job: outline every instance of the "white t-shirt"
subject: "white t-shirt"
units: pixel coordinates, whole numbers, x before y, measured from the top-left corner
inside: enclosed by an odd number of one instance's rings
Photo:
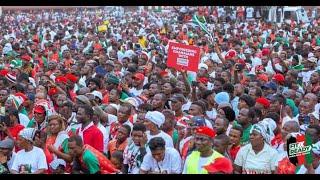
[[[29,166],[30,170],[31,168],[31,173],[33,173],[38,170],[41,169],[48,169],[46,158],[43,150],[35,146],[33,146],[33,148],[31,151],[27,152],[26,153],[24,149],[19,151],[16,155],[14,160],[13,163],[11,170],[14,170],[20,172],[22,166],[24,166],[27,170]]]
[[[246,9],[246,17],[249,18],[253,18],[253,14],[254,10],[252,7],[250,7]]]
[[[159,172],[163,172],[165,171],[169,174],[180,174],[181,172],[181,159],[180,155],[176,149],[172,148],[166,148],[164,157],[163,161],[159,162],[158,162],[153,158],[151,153],[150,152],[146,154],[141,165],[141,169],[145,171]]]
[[[139,174],[139,170],[142,163],[143,158],[140,157],[140,146],[136,146],[132,140],[127,146],[124,151],[123,155],[124,161],[123,159],[123,164],[127,164],[129,166],[128,169],[128,174]]]
[[[146,132],[148,141],[148,144],[150,140],[155,137],[162,137],[164,140],[166,144],[166,148],[170,148],[168,147],[174,148],[172,137],[166,133],[161,130],[160,129],[160,133],[156,135],[152,135],[151,136],[150,131],[148,131]]]
[[[275,170],[277,165],[278,155],[277,151],[274,149],[269,145],[265,143],[263,149],[257,154],[253,151],[252,146],[251,144],[248,144],[240,148],[239,152],[238,153],[234,162],[237,165],[242,167],[242,173],[245,174],[270,174],[272,173],[270,172]]]

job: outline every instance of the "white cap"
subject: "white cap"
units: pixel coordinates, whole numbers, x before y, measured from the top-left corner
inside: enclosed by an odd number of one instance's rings
[[[94,91],[90,93],[86,93],[89,94],[94,95],[94,97],[98,97],[101,101],[103,98],[103,97],[101,92],[94,90],[96,91]]]
[[[204,68],[204,69],[208,70],[208,66],[206,64],[202,63],[201,62],[198,66],[198,69]]]
[[[145,120],[146,119],[152,122],[158,126],[159,129],[161,126],[165,121],[165,116],[163,115],[164,114],[158,111],[148,111],[145,116]]]
[[[309,61],[315,63],[317,63],[317,58],[313,57],[311,57],[307,59]]]
[[[319,113],[315,111],[311,113],[309,113],[309,116],[312,115],[318,120],[319,120]]]

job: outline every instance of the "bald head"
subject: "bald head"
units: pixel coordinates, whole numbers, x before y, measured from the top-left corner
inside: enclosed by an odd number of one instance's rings
[[[291,133],[299,132],[300,131],[300,127],[298,123],[299,122],[294,121],[290,120],[292,121],[288,121],[284,123],[281,133],[283,139],[285,140],[287,135]]]

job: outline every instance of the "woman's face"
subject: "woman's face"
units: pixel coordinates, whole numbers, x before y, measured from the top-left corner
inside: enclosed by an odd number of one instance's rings
[[[60,132],[61,128],[62,125],[61,125],[57,119],[54,119],[50,121],[48,125],[49,127],[49,129],[52,134],[56,134]]]
[[[261,142],[262,144],[264,140],[262,136],[262,135],[254,130],[250,135],[250,142],[252,146],[253,147],[254,147],[261,144]]]

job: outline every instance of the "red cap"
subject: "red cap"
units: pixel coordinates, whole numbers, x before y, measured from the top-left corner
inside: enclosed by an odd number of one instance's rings
[[[58,76],[60,77],[56,77],[55,80],[56,83],[61,82],[65,84],[67,83],[67,78],[63,76]]]
[[[270,54],[270,50],[265,48],[262,50],[262,56],[266,56]]]
[[[272,79],[276,81],[276,82],[280,84],[284,83],[285,79],[285,77],[281,74],[278,73],[274,75]]]
[[[145,76],[141,73],[137,73],[132,77],[139,80],[144,80]]]
[[[259,74],[257,77],[257,79],[262,81],[267,82],[269,81],[268,76],[265,74]]]
[[[44,114],[45,112],[45,108],[43,106],[37,105],[34,107],[34,112],[37,113]]]
[[[72,82],[75,83],[77,83],[78,79],[78,77],[70,73],[69,73],[65,75],[65,79],[66,78]]]
[[[198,78],[198,82],[205,84],[207,84],[209,80],[207,79],[209,78],[203,77],[202,78]]]
[[[196,130],[196,134],[203,135],[207,136],[211,138],[214,138],[216,134],[215,131],[210,128],[205,126],[200,126],[202,127],[198,127]]]
[[[210,173],[222,173],[220,172],[227,174],[232,174],[233,170],[232,162],[227,158],[223,157],[215,159],[212,163],[208,165],[203,167],[205,169]]]
[[[49,97],[50,96],[54,96],[53,95],[57,94],[58,90],[55,88],[50,88],[48,92]]]
[[[31,61],[31,57],[28,55],[24,55],[20,57],[22,58],[20,59],[30,62]]]
[[[269,100],[263,97],[259,97],[261,98],[257,98],[256,101],[256,102],[261,104],[265,107],[263,108],[269,108],[270,104]]]
[[[162,71],[161,73],[160,71],[160,76],[163,77],[169,74],[167,71]]]
[[[20,92],[19,92],[14,95],[16,96],[20,96],[20,97],[24,99],[22,100],[26,101],[28,98],[26,95]]]
[[[236,56],[237,54],[238,53],[234,50],[229,50],[225,56],[225,59],[230,59]]]

